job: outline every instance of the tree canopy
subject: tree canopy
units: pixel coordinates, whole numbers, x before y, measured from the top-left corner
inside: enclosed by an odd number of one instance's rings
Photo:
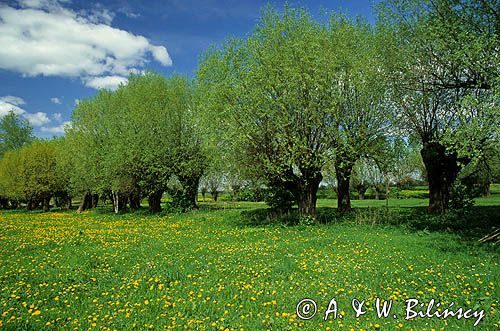
[[[28,121],[23,119],[17,114],[11,111],[4,116],[0,118],[0,157],[10,150],[16,150],[20,148],[25,144],[31,142],[33,139],[32,128]]]

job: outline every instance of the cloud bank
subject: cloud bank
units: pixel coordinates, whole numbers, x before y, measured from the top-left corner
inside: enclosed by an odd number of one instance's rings
[[[119,83],[123,83],[130,71],[137,71],[153,59],[165,66],[170,66],[172,62],[167,50],[164,46],[152,44],[147,38],[111,26],[113,14],[100,6],[87,10],[77,12],[63,6],[66,1],[42,0],[24,0],[18,2],[18,6],[0,5],[0,65],[0,69],[10,70],[26,76],[49,76],[80,77],[87,86],[95,88],[115,88]]]

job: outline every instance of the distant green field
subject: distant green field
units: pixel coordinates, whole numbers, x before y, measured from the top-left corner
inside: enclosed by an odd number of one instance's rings
[[[265,207],[264,203],[206,202],[199,210],[183,214],[149,215],[146,211],[113,215],[108,207],[80,214],[73,211],[47,213],[10,211],[0,213],[0,330],[144,330],[148,329],[203,330],[332,330],[336,329],[431,330],[493,330],[500,328],[498,315],[499,251],[495,246],[481,244],[460,234],[413,229],[403,225],[369,224],[379,217],[367,208],[359,209],[351,221],[339,219],[326,225],[288,226],[278,222],[257,224],[245,215],[255,209]],[[472,327],[476,319],[405,318],[405,300],[411,298],[427,303],[434,298],[447,308],[454,301],[454,307],[484,311],[485,315],[477,328]],[[424,199],[389,200],[390,213],[383,217],[395,217],[410,207],[427,205]],[[317,314],[310,320],[299,320],[295,306],[305,297],[317,302]],[[376,318],[376,298],[393,301],[394,306],[388,318]],[[344,318],[323,318],[329,302],[334,297]],[[366,314],[356,319],[350,302],[355,298],[366,301]],[[319,200],[319,210],[334,213],[335,200]],[[353,201],[354,207],[383,206],[386,201]],[[478,205],[498,204],[498,197],[478,200]],[[491,207],[476,207],[481,211]]]
[[[362,200],[352,199],[351,202],[354,207],[373,207],[386,206],[386,204],[390,207],[421,207],[428,206],[428,198],[408,198],[404,197],[404,192],[412,192],[414,195],[416,191],[420,194],[428,194],[427,187],[423,186],[417,187],[411,190],[402,190],[403,196],[400,198],[389,198],[387,202],[383,200],[368,199]],[[482,206],[489,206],[500,205],[500,184],[492,184],[490,187],[491,195],[488,197],[480,197],[475,199],[475,205]],[[318,199],[318,207],[336,207],[337,201],[334,199]],[[230,195],[226,193],[219,196],[220,204],[231,202]],[[205,201],[209,202],[212,201],[209,194],[205,196]],[[201,195],[197,198],[201,202],[203,202]],[[168,198],[163,200],[168,202]],[[265,204],[261,205],[265,207]]]

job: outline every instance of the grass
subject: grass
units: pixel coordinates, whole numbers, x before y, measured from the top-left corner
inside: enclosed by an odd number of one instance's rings
[[[77,214],[72,211],[48,213],[13,211],[0,213],[0,330],[47,330],[64,329],[87,330],[142,330],[146,329],[221,330],[312,330],[347,329],[422,330],[443,329],[472,330],[475,319],[404,318],[406,298],[415,298],[424,303],[436,298],[445,308],[453,301],[455,306],[486,311],[477,329],[492,330],[500,328],[498,311],[499,253],[497,246],[479,244],[473,234],[469,237],[460,232],[435,231],[418,227],[418,220],[427,220],[415,206],[426,206],[425,199],[389,200],[390,209],[370,208],[386,201],[352,201],[355,207],[364,207],[345,218],[330,208],[336,206],[333,200],[319,200],[319,209],[330,222],[313,226],[288,226],[282,222],[253,222],[250,216],[265,205],[258,203],[203,203],[201,209],[190,213],[151,215],[144,211],[119,215],[109,214],[108,208]],[[296,305],[304,297],[317,301],[318,313],[312,320],[301,321],[295,313]],[[377,319],[375,307],[375,298],[394,300],[393,317]],[[477,207],[473,212],[462,217],[471,217],[471,223],[480,226],[481,211],[495,218],[498,207]],[[324,313],[331,298],[336,298],[342,318],[323,320]],[[351,304],[353,298],[366,299],[367,314],[355,319]],[[497,196],[481,200],[477,205],[499,205]]]

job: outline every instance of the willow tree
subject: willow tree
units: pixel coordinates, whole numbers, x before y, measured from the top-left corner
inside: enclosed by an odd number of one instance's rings
[[[6,152],[10,150],[16,150],[20,148],[25,144],[32,142],[34,138],[32,134],[33,129],[27,120],[23,119],[17,114],[11,111],[5,115],[0,118],[0,157]]]
[[[9,199],[13,202],[15,207],[20,202],[25,202],[28,210],[34,209],[41,205],[44,211],[49,211],[51,198],[56,195],[58,191],[62,189],[65,184],[64,178],[59,175],[57,171],[57,141],[50,141],[36,140],[31,143],[27,144],[16,150],[7,152],[2,159],[0,163],[0,188]]]
[[[455,0],[394,0],[383,3],[380,8],[380,25],[386,28],[390,37],[386,42],[386,58],[391,68],[395,103],[399,109],[399,122],[402,128],[419,137],[422,145],[421,155],[426,168],[429,190],[429,212],[440,213],[447,210],[450,196],[450,188],[463,166],[482,158],[484,147],[498,143],[498,75],[500,67],[498,21],[498,0],[469,1]]]
[[[106,164],[106,160],[111,150],[110,146],[113,136],[110,132],[107,125],[110,115],[115,109],[113,95],[110,91],[100,90],[95,97],[82,100],[78,103],[72,114],[72,126],[66,128],[66,137],[65,158],[72,161],[72,169],[70,178],[71,186],[77,192],[82,194],[81,202],[78,210],[81,211],[92,207],[92,197],[110,191],[109,168]]]
[[[115,212],[120,212],[128,202],[131,210],[139,208],[143,196],[148,198],[150,211],[157,212],[161,210],[161,199],[173,177],[180,183],[176,190],[170,191],[174,198],[174,202],[185,209],[195,206],[194,195],[204,168],[203,161],[204,156],[199,137],[194,131],[192,122],[193,112],[191,105],[192,86],[187,78],[177,77],[166,78],[153,72],[142,75],[131,75],[127,85],[120,86],[115,92],[101,91],[94,97],[79,103],[73,115],[72,126],[68,131],[69,150],[75,151],[75,168],[74,177],[81,190],[111,194]]]
[[[269,187],[288,192],[297,199],[300,215],[315,215],[316,194],[322,178],[321,170],[326,158],[330,155],[335,136],[331,125],[336,104],[335,71],[335,51],[329,41],[327,27],[314,21],[308,13],[301,9],[285,8],[283,15],[268,7],[252,35],[245,40],[230,40],[220,49],[211,49],[205,56],[198,69],[198,81],[201,89],[206,90],[205,107],[211,115],[212,121],[220,130],[221,140],[230,143],[243,171],[251,176],[264,179]]]
[[[337,190],[338,210],[343,211],[351,210],[350,197],[350,180],[353,168],[357,161],[363,157],[373,157],[384,146],[391,122],[391,108],[388,103],[388,86],[384,73],[384,67],[380,52],[380,45],[382,33],[371,26],[360,21],[353,21],[335,15],[331,18],[329,33],[334,48],[337,65],[336,76],[336,85],[339,89],[334,120],[336,138],[334,160],[337,183]]]
[[[383,67],[376,52],[376,34],[369,25],[334,14],[327,23],[318,23],[304,10],[285,7],[283,15],[268,7],[252,35],[244,40],[230,40],[220,49],[213,49],[207,53],[198,70],[199,88],[207,90],[205,99],[208,109],[213,109],[211,122],[227,133],[221,133],[224,142],[230,142],[241,166],[251,176],[264,179],[269,186],[282,193],[280,203],[284,204],[293,199],[298,203],[300,215],[314,214],[318,187],[323,178],[321,170],[327,161],[335,157],[339,189],[339,210],[350,210],[349,193],[349,176],[355,161],[376,145],[387,122],[386,109],[383,105],[384,96]]]
[[[0,118],[0,158],[4,156],[9,151],[14,151],[19,149],[24,145],[33,141],[32,128],[28,121],[23,119],[17,114],[11,111]],[[10,188],[2,188],[2,184],[0,182],[0,209],[9,207],[10,206],[17,207],[17,200],[8,200],[7,195]],[[0,169],[6,176],[0,175],[4,177],[5,181],[12,183],[13,177],[6,174],[15,169]],[[11,162],[13,155],[6,157],[9,159],[4,162]],[[6,183],[7,187],[11,187],[11,185]]]

